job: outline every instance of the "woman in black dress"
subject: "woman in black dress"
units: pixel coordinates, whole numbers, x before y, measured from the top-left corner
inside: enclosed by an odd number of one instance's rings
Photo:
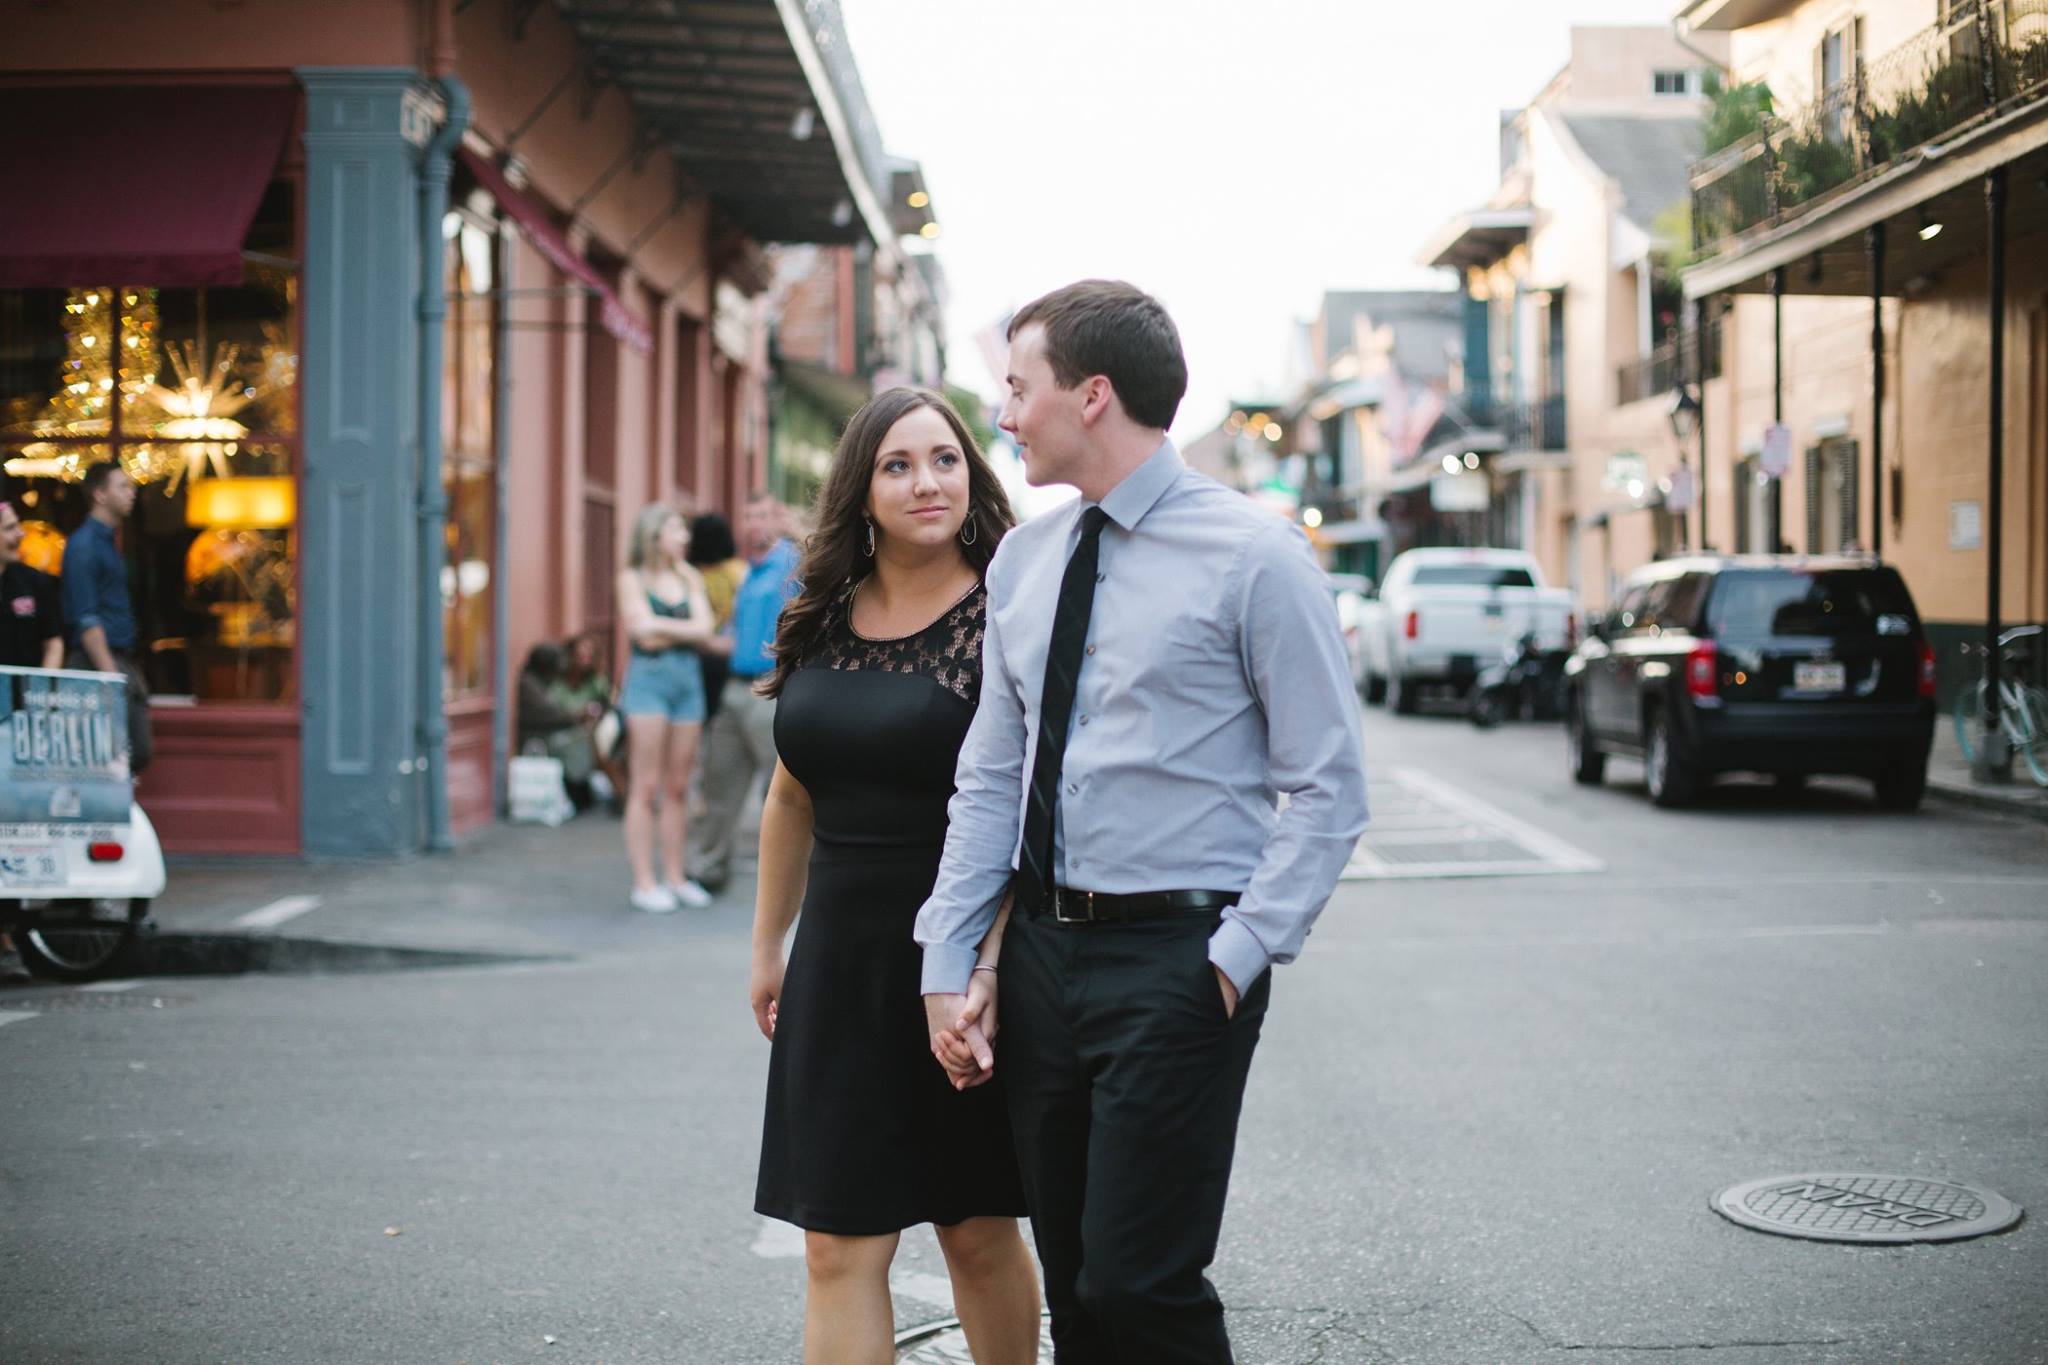
[[[934,1223],[950,1272],[959,1316],[980,1365],[1023,1365],[1036,1359],[1040,1316],[1035,1275],[1016,1220],[1026,1212],[999,1080],[960,1088],[934,1059],[926,1031],[913,919],[937,877],[957,756],[978,699],[985,600],[981,574],[1013,518],[1004,492],[961,419],[939,395],[899,387],[876,396],[849,422],[819,500],[818,524],[798,573],[801,591],[782,616],[767,693],[779,697],[774,730],[779,757],[763,816],[750,997],[771,1052],[756,1210],[806,1229],[808,1365],[887,1365],[893,1358],[888,1270],[903,1228]],[[974,989],[993,1008],[994,962],[1007,911],[984,944]],[[786,964],[782,945],[800,908],[804,913]]]

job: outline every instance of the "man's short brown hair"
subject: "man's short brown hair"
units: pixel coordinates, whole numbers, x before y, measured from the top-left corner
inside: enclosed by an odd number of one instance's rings
[[[1044,329],[1046,356],[1059,387],[1070,390],[1095,374],[1107,377],[1127,414],[1140,425],[1163,430],[1171,425],[1187,386],[1187,369],[1177,330],[1163,306],[1148,294],[1123,281],[1085,280],[1054,291],[1024,306],[1011,318],[1006,335],[1013,340],[1026,326],[1036,323]]]

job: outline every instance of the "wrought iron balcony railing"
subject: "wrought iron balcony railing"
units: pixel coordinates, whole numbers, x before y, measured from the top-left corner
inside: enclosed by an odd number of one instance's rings
[[[1791,220],[1846,185],[1860,181],[1909,152],[2000,111],[2048,97],[2048,0],[1964,0],[1949,7],[1945,19],[1873,62],[1858,61],[1854,75],[1824,90],[1815,102],[1784,114],[1764,112],[1757,132],[1698,161],[1691,171],[1694,250],[1711,255],[1746,231]]]
[[[1499,431],[1506,451],[1567,451],[1565,393],[1558,391],[1536,400],[1495,399],[1489,394],[1466,393],[1458,398],[1457,413],[1468,427]]]
[[[1566,407],[1564,393],[1558,392],[1530,402],[1502,404],[1497,415],[1507,451],[1528,450],[1555,452],[1567,450]]]
[[[1698,334],[1691,329],[1674,334],[1662,344],[1637,360],[1618,366],[1616,373],[1616,405],[1625,405],[1672,392],[1682,383],[1690,382],[1697,372],[1695,354]],[[1706,333],[1705,378],[1720,378],[1722,371],[1722,320],[1716,317],[1708,323]]]

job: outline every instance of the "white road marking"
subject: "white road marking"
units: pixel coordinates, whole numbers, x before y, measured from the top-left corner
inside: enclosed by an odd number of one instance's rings
[[[750,1250],[755,1256],[770,1259],[802,1258],[805,1253],[804,1230],[791,1224],[764,1217]]]
[[[0,1010],[0,1026],[32,1019],[39,1016],[37,1012],[25,1011],[8,1011]]]
[[[143,983],[138,980],[113,980],[82,985],[76,988],[82,992],[99,993],[120,993],[135,989]]]
[[[1342,876],[1346,879],[1418,879],[1571,874],[1602,870],[1604,864],[1595,856],[1418,768],[1388,770],[1372,798],[1378,811]],[[1448,855],[1433,861],[1401,856],[1400,850],[1435,848],[1441,845]]]
[[[950,1281],[947,1277],[921,1272],[897,1271],[890,1274],[889,1281],[891,1292],[895,1297],[909,1299],[943,1309],[950,1314],[954,1309],[954,1299]]]
[[[267,929],[274,928],[292,919],[318,908],[322,902],[318,895],[300,895],[285,897],[243,915],[232,921],[229,927],[239,929]]]

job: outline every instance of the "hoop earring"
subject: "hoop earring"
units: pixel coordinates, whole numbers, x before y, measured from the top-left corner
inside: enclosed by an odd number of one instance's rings
[[[875,527],[872,521],[864,518],[866,530],[865,534],[864,553],[867,557],[872,557],[875,552]]]
[[[963,545],[972,546],[978,538],[978,528],[971,508],[960,534],[960,540]]]

